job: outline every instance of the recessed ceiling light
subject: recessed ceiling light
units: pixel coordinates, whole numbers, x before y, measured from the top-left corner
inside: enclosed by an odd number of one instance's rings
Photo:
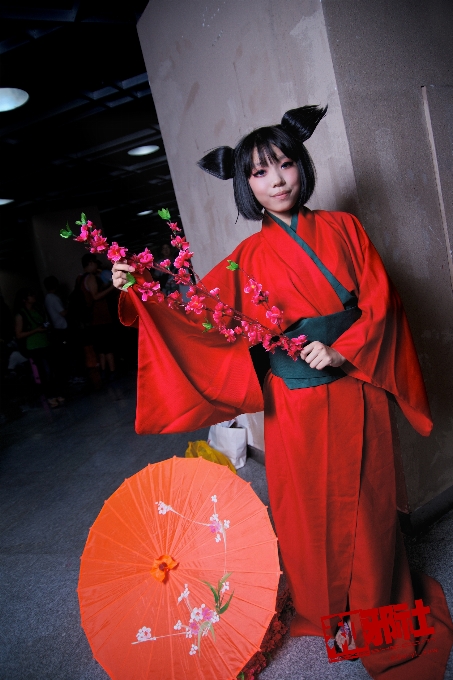
[[[155,152],[159,150],[159,146],[155,145],[147,145],[143,146],[140,146],[132,149],[127,152],[129,155],[134,156],[141,156],[150,154]]]
[[[13,200],[15,199],[6,199],[0,198],[0,205],[4,205],[8,204],[15,201]]]
[[[17,108],[28,102],[29,96],[27,92],[21,89],[13,88],[0,88],[0,112],[12,110]]]
[[[139,216],[145,216],[150,214],[154,211],[150,210],[145,210],[138,213],[136,214]]]

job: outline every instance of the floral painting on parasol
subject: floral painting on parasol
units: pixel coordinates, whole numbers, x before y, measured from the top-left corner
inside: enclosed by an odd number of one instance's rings
[[[225,467],[200,458],[184,459],[176,457],[147,467],[124,482],[106,502],[90,531],[82,557],[78,590],[83,627],[95,657],[112,679],[119,680],[202,680],[229,680],[235,678],[247,662],[258,650],[275,611],[276,596],[280,573],[276,539],[265,507],[248,484]]]

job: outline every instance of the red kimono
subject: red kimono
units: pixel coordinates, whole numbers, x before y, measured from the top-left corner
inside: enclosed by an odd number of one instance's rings
[[[405,603],[413,607],[414,593],[397,521],[394,461],[387,391],[393,395],[410,423],[421,435],[429,435],[432,425],[428,403],[415,349],[401,303],[374,248],[357,219],[348,214],[303,209],[299,214],[297,232],[345,288],[356,293],[362,315],[332,346],[348,360],[342,367],[348,375],[329,384],[290,391],[282,379],[269,372],[264,385],[266,468],[271,506],[285,569],[297,614],[291,629],[292,635],[322,635],[321,617],[342,612]],[[232,346],[216,332],[202,334],[201,319],[168,309],[164,304],[143,303],[134,291],[122,295],[121,310],[123,323],[140,323],[137,432],[148,433],[188,431],[263,408],[262,394],[254,372],[246,341],[239,338]],[[270,304],[284,310],[284,328],[303,317],[323,316],[344,310],[336,293],[311,258],[266,214],[261,231],[244,240],[229,257],[270,291]],[[430,624],[436,629],[434,638],[422,640],[413,659],[414,649],[400,649],[397,658],[384,651],[361,659],[371,676],[383,680],[441,680],[453,638],[453,626],[440,584],[423,575],[416,595],[431,607]],[[244,290],[245,279],[240,272],[227,270],[225,259],[203,279],[208,288],[220,287],[221,300],[268,326],[264,308],[255,306]],[[428,655],[427,650],[434,644],[438,651]]]

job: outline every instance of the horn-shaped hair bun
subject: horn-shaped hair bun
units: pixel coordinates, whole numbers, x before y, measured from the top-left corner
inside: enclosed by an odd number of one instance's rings
[[[234,151],[231,147],[223,146],[214,149],[197,162],[197,165],[206,172],[220,179],[224,180],[231,179],[234,175]]]
[[[309,106],[305,106],[287,111],[283,116],[281,122],[281,128],[292,137],[302,142],[302,143],[311,137],[318,124],[325,115],[327,111],[327,107]]]

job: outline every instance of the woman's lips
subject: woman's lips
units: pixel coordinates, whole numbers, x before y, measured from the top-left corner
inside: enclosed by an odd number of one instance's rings
[[[289,191],[285,191],[287,192],[281,192],[272,196],[272,198],[284,198],[290,194],[291,192]]]

